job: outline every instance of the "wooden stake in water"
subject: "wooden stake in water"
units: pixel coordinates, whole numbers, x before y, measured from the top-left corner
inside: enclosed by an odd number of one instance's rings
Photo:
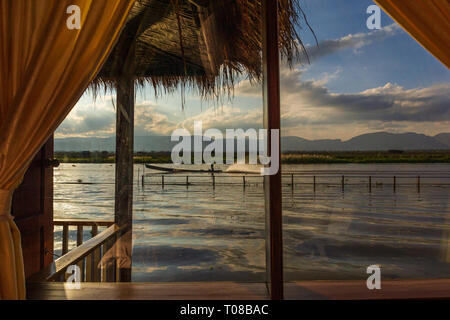
[[[372,189],[372,179],[370,175],[369,177],[369,193],[371,193]]]
[[[161,181],[162,189],[164,189],[164,175],[161,175],[162,180]]]
[[[342,188],[342,192],[344,192],[344,190],[345,178],[343,174],[341,181]]]
[[[396,176],[394,176],[393,179],[393,191],[395,194],[396,190]]]
[[[419,194],[420,192],[420,176],[418,176],[417,179],[417,190]]]

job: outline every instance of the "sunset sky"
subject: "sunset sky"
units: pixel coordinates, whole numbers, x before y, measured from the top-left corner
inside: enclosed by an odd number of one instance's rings
[[[317,47],[310,31],[306,27],[299,32],[307,48],[311,63],[296,63],[292,70],[283,64],[281,73],[282,119],[282,135],[298,136],[309,139],[339,138],[344,140],[363,133],[382,131],[395,132],[415,132],[433,135],[442,132],[450,132],[450,71],[432,56],[386,15],[382,13],[382,30],[367,30],[366,23],[368,16],[365,9],[374,2],[367,0],[302,0],[303,8],[320,43]],[[203,120],[203,128],[260,128],[262,124],[262,108],[261,85],[251,85],[246,79],[236,86],[233,100],[224,99],[222,103],[202,101],[194,93],[187,93],[185,108],[182,109],[180,92],[155,98],[151,86],[137,91],[135,135],[170,135],[175,128],[182,127],[192,130],[193,120]],[[86,93],[56,132],[56,137],[107,137],[115,134],[115,110],[111,95],[101,95],[94,101],[91,94]]]

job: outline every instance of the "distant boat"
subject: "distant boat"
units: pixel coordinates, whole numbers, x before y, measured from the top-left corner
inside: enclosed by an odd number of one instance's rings
[[[212,166],[212,168],[208,170],[200,169],[190,169],[174,168],[164,167],[156,165],[149,164],[145,164],[146,168],[156,170],[167,172],[175,173],[182,172],[192,172],[211,173],[221,173],[224,171],[220,170],[215,170]]]

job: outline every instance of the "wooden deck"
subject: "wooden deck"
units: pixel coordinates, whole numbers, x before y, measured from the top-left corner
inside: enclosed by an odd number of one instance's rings
[[[48,283],[29,283],[27,287],[27,298],[33,300],[114,300],[118,299],[125,300],[252,300],[264,300],[269,298],[265,283],[208,282],[164,283],[82,283],[79,290],[67,289],[65,283],[46,282]],[[368,290],[364,281],[306,281],[285,283],[285,299],[315,299],[319,300],[362,299],[450,299],[450,278],[441,280],[414,280],[382,281],[382,290]]]

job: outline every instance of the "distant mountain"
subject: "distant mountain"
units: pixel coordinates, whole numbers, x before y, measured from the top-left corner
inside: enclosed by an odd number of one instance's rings
[[[344,142],[345,148],[344,150],[388,150],[392,149],[401,150],[425,150],[448,149],[449,147],[433,138],[425,135],[424,134],[410,133],[395,134],[383,132],[379,132],[377,133],[363,134]]]
[[[109,137],[107,138],[67,138],[55,139],[54,147],[56,151],[106,151],[112,152],[115,151],[116,137]],[[170,151],[177,142],[171,142],[170,136],[137,136],[134,141],[135,151]]]
[[[434,135],[434,140],[435,139],[440,142],[450,147],[450,133],[441,133],[435,136]]]
[[[450,133],[442,133],[433,137],[422,134],[412,133],[404,133],[398,134],[381,132],[358,135],[350,140],[344,141],[337,139],[311,140],[293,136],[281,137],[281,151],[366,151],[389,150],[393,149],[398,150],[446,150],[450,149]],[[55,139],[55,151],[107,151],[111,152],[115,151],[115,137],[107,138],[65,138]],[[135,151],[171,151],[174,145],[178,143],[170,141],[170,136],[137,136],[135,139]],[[203,145],[209,144],[209,142],[204,142]]]
[[[308,140],[303,138],[292,136],[281,137],[281,147],[282,151],[330,151],[341,150],[342,145],[342,141],[338,139]]]

